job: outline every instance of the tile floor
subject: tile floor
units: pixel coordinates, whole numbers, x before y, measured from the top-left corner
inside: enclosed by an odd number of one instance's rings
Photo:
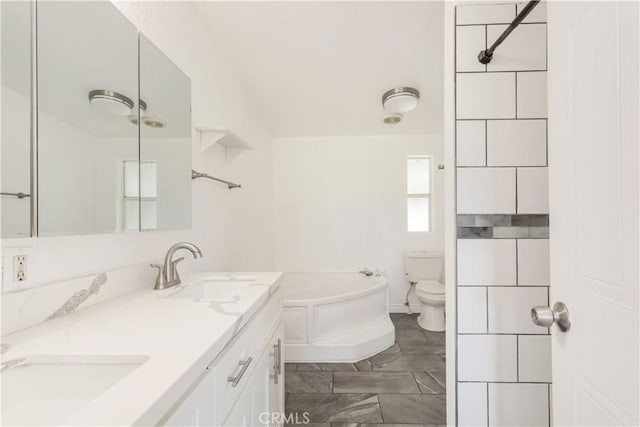
[[[445,407],[445,334],[422,330],[416,322],[417,315],[391,314],[396,331],[396,343],[390,348],[367,359],[354,363],[286,363],[285,370],[286,412],[302,419],[302,414],[307,411],[310,422],[307,427],[418,427],[446,424]]]

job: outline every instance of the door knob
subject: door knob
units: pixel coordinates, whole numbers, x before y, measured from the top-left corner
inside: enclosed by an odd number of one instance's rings
[[[565,332],[570,329],[571,323],[568,309],[564,303],[560,302],[556,302],[553,307],[553,309],[549,307],[539,306],[533,307],[531,310],[531,317],[534,324],[544,327],[551,327],[555,322],[561,331]]]

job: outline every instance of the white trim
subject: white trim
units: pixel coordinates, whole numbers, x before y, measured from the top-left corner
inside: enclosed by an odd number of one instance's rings
[[[444,146],[445,180],[445,228],[444,232],[445,242],[445,271],[446,299],[445,308],[447,315],[446,338],[446,398],[447,424],[453,426],[457,425],[457,381],[456,334],[457,330],[456,321],[456,216],[456,197],[455,124],[455,12],[456,2],[444,1],[444,8]]]

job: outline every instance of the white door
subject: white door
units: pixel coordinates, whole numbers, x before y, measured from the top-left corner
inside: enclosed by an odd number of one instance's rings
[[[548,1],[548,6],[550,216],[551,272],[550,304],[561,300],[569,309],[573,326],[564,334],[555,325],[552,329],[553,377],[552,417],[554,425],[639,425],[639,290],[639,221],[638,210],[639,188],[639,65],[639,3],[606,1],[594,2]]]

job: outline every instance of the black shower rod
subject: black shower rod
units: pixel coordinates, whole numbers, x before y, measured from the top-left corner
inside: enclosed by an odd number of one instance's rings
[[[488,49],[481,51],[478,55],[478,59],[480,63],[484,64],[488,64],[492,60],[493,54],[495,50],[527,16],[540,1],[541,0],[530,0],[527,4],[492,45]]]

